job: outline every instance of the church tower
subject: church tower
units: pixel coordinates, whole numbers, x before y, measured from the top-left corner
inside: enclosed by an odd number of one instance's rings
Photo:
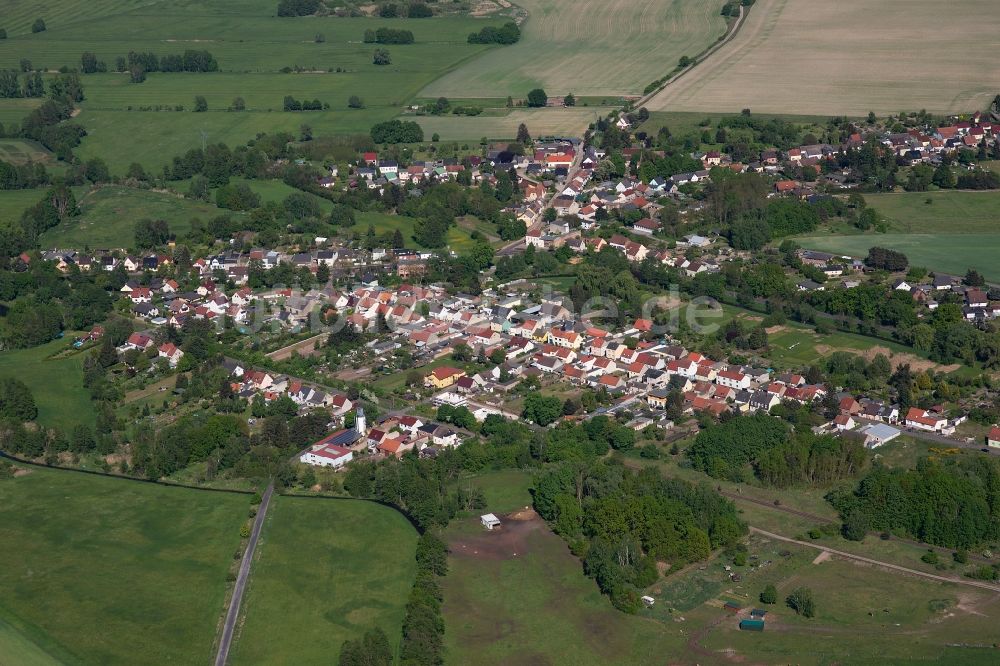
[[[366,419],[365,414],[362,406],[358,406],[356,413],[355,424],[356,431],[361,438],[367,435]]]

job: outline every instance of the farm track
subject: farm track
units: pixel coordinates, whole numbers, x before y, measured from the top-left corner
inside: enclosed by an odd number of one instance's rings
[[[1000,585],[992,584],[981,581],[970,579],[955,578],[924,572],[894,564],[857,555],[813,543],[797,540],[753,527],[749,527],[751,531],[760,535],[780,541],[827,552],[833,555],[847,559],[884,568],[890,570],[941,582],[975,587],[993,592],[1000,592]]]

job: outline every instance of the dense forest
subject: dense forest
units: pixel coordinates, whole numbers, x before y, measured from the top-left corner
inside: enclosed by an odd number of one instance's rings
[[[539,514],[551,523],[556,531],[570,542],[573,552],[583,559],[585,571],[620,610],[634,614],[640,606],[641,591],[659,578],[656,562],[668,562],[673,569],[707,558],[713,549],[735,543],[746,531],[733,504],[705,485],[697,486],[682,480],[665,478],[653,467],[634,472],[615,462],[597,461],[589,463],[568,462],[547,468],[536,477],[534,505]]]
[[[1000,462],[988,455],[948,460],[920,459],[915,469],[891,469],[877,465],[862,479],[854,491],[832,493],[828,498],[840,512],[844,521],[844,533],[848,538],[861,539],[868,530],[898,533],[939,546],[961,549],[967,549],[996,541],[1000,536]]]
[[[792,432],[784,420],[760,413],[749,416],[739,416],[710,426],[700,432],[686,453],[694,466],[715,478],[741,482],[749,481],[753,473],[765,486],[786,487],[801,483],[828,483],[856,476],[866,467],[868,458],[866,450],[858,438],[816,434],[805,428]]]

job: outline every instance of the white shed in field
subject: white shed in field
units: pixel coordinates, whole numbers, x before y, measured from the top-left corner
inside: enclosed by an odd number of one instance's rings
[[[500,527],[501,523],[499,519],[492,513],[487,513],[489,514],[482,515],[481,518],[482,525],[488,530],[492,530],[495,528]]]

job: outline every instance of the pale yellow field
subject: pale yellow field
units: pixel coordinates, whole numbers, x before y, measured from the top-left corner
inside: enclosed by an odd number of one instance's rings
[[[512,139],[516,137],[519,124],[524,123],[533,137],[551,135],[582,136],[590,123],[594,122],[603,115],[607,115],[610,109],[599,107],[576,107],[570,108],[515,109],[505,116],[497,117],[480,116],[476,117],[436,116],[412,117],[422,126],[426,139],[437,133],[445,140],[477,140],[484,136],[491,139]]]
[[[683,55],[696,56],[725,33],[726,24],[720,13],[724,0],[518,0],[518,4],[528,11],[529,17],[522,27],[522,39],[516,44],[496,49],[471,60],[427,86],[420,95],[430,97],[523,97],[533,88],[542,87],[551,95],[640,95],[646,85],[671,71]]]
[[[1000,46],[1000,1],[990,0],[757,0],[738,36],[646,104],[649,110],[690,111],[738,111],[746,107],[756,112],[834,115],[860,115],[925,109],[936,112],[965,112],[985,108],[1000,89],[1000,69],[994,62]]]

